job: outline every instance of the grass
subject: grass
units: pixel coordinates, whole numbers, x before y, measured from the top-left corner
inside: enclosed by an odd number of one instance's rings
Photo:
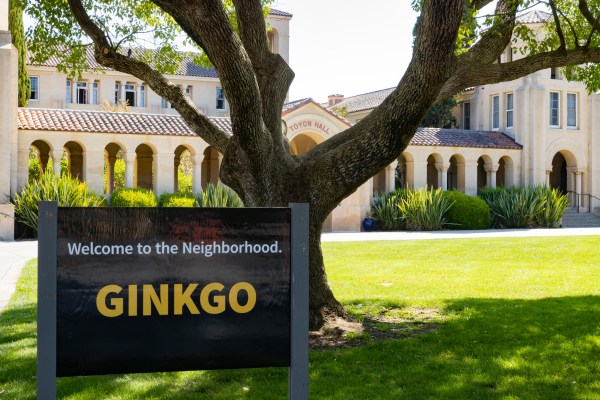
[[[373,340],[361,335],[353,339],[359,346],[310,352],[310,398],[322,399],[600,399],[600,256],[597,237],[564,237],[560,238],[478,239],[396,242],[324,243],[323,247],[330,282],[336,295],[355,316],[366,320],[383,317],[373,324],[383,332],[406,327],[410,333],[403,338]],[[287,370],[278,368],[228,371],[206,371],[65,378],[58,379],[58,397],[64,399],[282,399],[287,397]],[[0,399],[35,399],[35,263],[30,263],[25,270],[11,304],[0,316]]]

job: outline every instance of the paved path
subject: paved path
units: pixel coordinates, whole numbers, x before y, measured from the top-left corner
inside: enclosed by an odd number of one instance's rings
[[[33,258],[37,258],[37,241],[16,241],[10,242],[0,241],[0,313],[6,306],[16,288],[16,284],[21,273],[23,267],[27,261]]]
[[[459,231],[417,232],[367,232],[345,233],[325,233],[321,236],[323,242],[394,240],[412,240],[435,239],[466,238],[520,237],[567,236],[581,236],[600,235],[600,228],[564,228],[562,229],[529,229],[507,230]],[[12,242],[0,242],[0,313],[4,309],[15,290],[17,281],[23,267],[28,259],[37,258],[37,241],[16,241]]]

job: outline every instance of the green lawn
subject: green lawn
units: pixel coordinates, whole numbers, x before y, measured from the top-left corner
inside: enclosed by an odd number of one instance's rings
[[[323,245],[329,279],[336,295],[357,318],[367,321],[387,317],[374,324],[382,331],[398,331],[398,339],[374,340],[359,336],[356,347],[310,352],[310,399],[600,399],[600,237],[565,237],[560,238],[513,238],[349,243],[327,243]],[[59,399],[284,399],[287,395],[287,369],[230,370],[68,378],[58,379]],[[36,265],[31,262],[26,268],[11,304],[0,316],[0,399],[35,399],[35,283]]]

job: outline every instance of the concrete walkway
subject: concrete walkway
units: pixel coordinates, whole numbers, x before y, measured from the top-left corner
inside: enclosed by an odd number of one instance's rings
[[[16,288],[17,282],[23,267],[27,261],[33,258],[37,258],[37,241],[24,241],[0,242],[0,313],[7,305]]]
[[[413,232],[378,232],[326,233],[322,234],[322,242],[368,241],[421,240],[463,238],[525,237],[564,236],[590,236],[595,235],[600,236],[600,228],[565,228],[561,229],[527,229],[505,230],[459,231]],[[12,242],[0,242],[0,313],[7,305],[16,288],[16,284],[25,262],[33,258],[37,258],[37,241],[16,241]]]

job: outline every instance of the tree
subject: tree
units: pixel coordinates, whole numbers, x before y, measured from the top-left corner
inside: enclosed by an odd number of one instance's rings
[[[456,125],[455,119],[452,115],[452,110],[456,107],[458,103],[452,96],[446,99],[438,102],[431,107],[423,119],[420,125],[422,127],[450,128]]]
[[[26,58],[27,54],[27,48],[25,40],[25,35],[23,21],[23,8],[19,0],[9,0],[9,30],[12,36],[12,44],[18,49],[18,107],[26,107],[30,96],[30,82],[28,74]]]
[[[79,60],[83,59],[82,36],[91,39],[96,60],[103,66],[136,76],[171,103],[194,131],[224,155],[220,179],[236,191],[247,206],[285,206],[291,202],[310,202],[310,302],[311,328],[318,328],[326,321],[347,315],[332,293],[327,281],[320,244],[321,227],[328,214],[358,187],[396,159],[406,147],[430,106],[469,87],[515,79],[542,69],[600,61],[598,0],[549,0],[555,21],[550,23],[548,37],[540,45],[526,26],[516,26],[517,12],[531,6],[531,0],[497,0],[494,14],[482,21],[474,16],[492,0],[414,0],[414,7],[420,12],[410,64],[394,91],[375,109],[358,123],[300,156],[292,156],[281,123],[282,105],[295,74],[280,56],[269,51],[263,5],[260,0],[126,0],[119,2],[97,2],[76,0],[60,3],[30,0],[28,10],[39,23],[31,29],[32,46],[38,57],[60,54],[65,58],[64,68],[70,67],[76,73]],[[181,90],[163,76],[162,71],[169,71],[169,62],[177,57],[172,37],[184,32],[188,41],[196,45],[217,70],[231,110],[232,136],[227,135],[210,122]],[[511,42],[513,32],[527,43],[527,57],[508,63],[496,63],[499,56]],[[142,51],[129,58],[123,46],[131,46],[150,30],[157,49],[153,60]]]

